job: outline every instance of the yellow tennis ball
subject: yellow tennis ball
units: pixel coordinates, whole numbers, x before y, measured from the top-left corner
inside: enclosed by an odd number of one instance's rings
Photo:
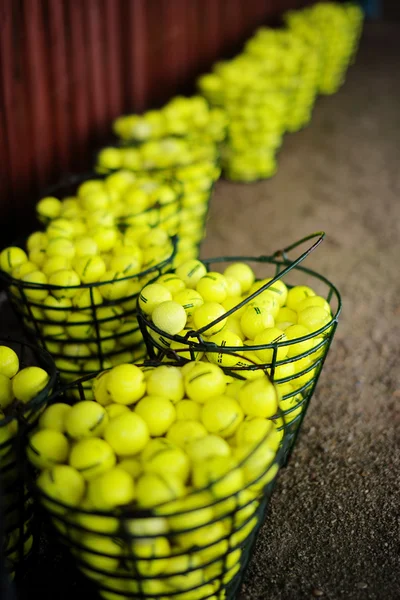
[[[93,379],[92,388],[93,394],[96,401],[101,405],[105,407],[113,403],[112,399],[108,391],[107,386],[107,382],[108,372],[105,371],[100,373]]]
[[[260,490],[271,481],[274,479],[278,470],[278,465],[274,461],[276,454],[266,443],[262,443],[260,446],[251,448],[247,447],[239,447],[235,449],[235,457],[242,465],[242,470],[244,475],[245,483],[252,483],[251,489]]]
[[[6,247],[0,254],[0,268],[5,272],[11,275],[13,269],[22,264],[28,261],[28,257],[24,251],[20,248],[16,247]]]
[[[314,291],[310,287],[306,286],[294,286],[293,288],[289,289],[286,302],[286,306],[291,309],[296,310],[298,305],[305,299],[309,297],[312,297],[316,295]]]
[[[63,269],[67,269],[70,268],[71,263],[70,259],[65,256],[59,255],[57,256],[53,256],[46,259],[42,266],[42,272],[48,277],[53,273]]]
[[[82,283],[94,283],[100,281],[101,277],[106,273],[106,265],[103,259],[99,256],[84,256],[77,258],[74,262],[74,267]]]
[[[168,517],[168,524],[172,533],[178,533],[186,529],[192,529],[209,523],[214,519],[213,504],[214,500],[212,496],[209,492],[192,492],[184,498],[171,501],[157,509],[157,513]]]
[[[158,438],[150,441],[144,449],[141,455],[142,467],[144,471],[149,472],[162,473],[175,475],[185,481],[188,479],[190,468],[190,462],[188,456],[181,447],[177,446],[172,442],[165,438]]]
[[[314,345],[314,339],[310,337],[310,339],[295,343],[288,346],[288,357],[295,357],[304,353],[311,349]],[[285,334],[288,340],[294,341],[305,336],[308,336],[310,333],[309,329],[303,325],[296,324],[290,326],[285,330]]]
[[[85,482],[81,474],[68,465],[59,464],[47,469],[40,474],[37,480],[37,487],[48,496],[54,500],[70,507],[77,507],[81,502],[83,498],[85,490]],[[60,508],[50,503],[50,511],[59,512]]]
[[[46,260],[47,256],[47,252],[46,249],[37,247],[32,249],[29,253],[29,261],[33,263],[39,267],[39,268],[43,265]]]
[[[251,381],[249,381],[239,390],[239,403],[245,415],[248,416],[263,418],[270,418],[276,414],[278,407],[278,395],[276,389],[273,384],[269,381],[268,377],[265,376],[262,378]]]
[[[329,303],[323,297],[319,296],[312,296],[305,299],[298,304],[296,308],[297,314],[308,308],[313,307],[319,307],[325,309],[328,314],[331,315],[331,308]]]
[[[142,417],[142,418],[147,424],[150,435],[154,437],[164,435],[172,424],[176,419],[176,411],[171,401],[164,397],[158,396],[145,396],[135,405],[135,413]]]
[[[43,301],[43,313],[46,319],[56,322],[60,323],[66,321],[70,313],[70,309],[72,308],[72,301],[68,298],[56,298],[50,295]]]
[[[181,497],[185,495],[185,486],[180,478],[171,474],[152,473],[148,472],[141,475],[137,482],[137,501],[139,506],[143,508],[151,508],[164,503]]]
[[[215,351],[208,351],[206,355],[209,361],[223,367],[231,367],[236,365],[240,359],[240,349],[243,345],[241,338],[234,333],[224,328],[224,330],[208,338],[208,342],[214,344],[223,349],[228,348],[229,352],[225,353],[219,350]]]
[[[209,272],[199,280],[196,286],[196,291],[198,291],[202,297],[205,303],[222,303],[228,296],[228,285],[224,276],[216,272]]]
[[[12,387],[15,398],[20,401],[26,403],[34,398],[45,388],[51,378],[44,369],[37,367],[27,367],[18,372],[12,380]]]
[[[70,239],[74,237],[74,229],[71,221],[63,218],[58,218],[51,221],[47,228],[46,232],[49,239],[50,240],[54,238],[70,238]]]
[[[218,498],[226,498],[240,491],[244,485],[244,479],[242,470],[238,468],[236,460],[230,456],[215,456],[204,462],[198,462],[193,465],[192,479],[195,488],[200,489],[210,486],[210,490],[213,495]]]
[[[79,291],[80,281],[78,274],[74,270],[70,269],[63,269],[51,274],[48,282],[50,286],[58,286],[51,290],[51,294],[57,298],[65,298],[63,297],[71,298]]]
[[[154,396],[160,396],[165,397],[172,401],[173,404],[183,399],[185,393],[183,376],[181,370],[177,367],[164,365],[155,368],[150,373],[147,379],[147,394]]]
[[[59,463],[66,463],[69,451],[69,446],[67,438],[61,432],[47,429],[43,429],[35,432],[30,438],[27,447],[27,456],[30,462],[36,467],[40,469],[47,469],[52,467]]]
[[[227,438],[233,435],[242,420],[244,416],[242,408],[236,400],[227,396],[217,396],[206,400],[201,413],[201,421],[206,428],[208,432]]]
[[[175,407],[176,411],[176,417],[177,421],[184,420],[200,420],[201,407],[200,404],[192,400],[183,399],[176,403]]]
[[[193,315],[193,323],[196,330],[206,327],[204,335],[209,336],[216,334],[223,329],[226,324],[226,318],[224,318],[214,325],[210,326],[215,320],[223,316],[226,312],[222,305],[215,302],[206,302],[202,305],[194,310]]]
[[[92,307],[101,305],[103,302],[103,298],[99,291],[96,287],[92,287],[82,289],[82,290],[77,292],[77,293],[72,299],[72,307],[82,310],[87,310],[92,308]]]
[[[284,415],[284,421],[286,425],[293,423],[293,421],[297,421],[299,416],[303,411],[306,406],[302,403],[299,405],[302,399],[302,395],[295,395],[297,396],[292,396],[286,399],[281,399],[279,402],[279,407]]]
[[[106,376],[106,382],[107,390],[111,400],[116,403],[128,405],[136,403],[139,399],[143,397],[146,391],[146,384],[143,373],[137,366],[129,364],[121,364],[110,370]]]
[[[206,461],[213,456],[230,456],[231,450],[229,445],[226,440],[219,436],[221,435],[210,434],[205,437],[193,441],[187,446],[186,451],[189,457],[193,463]]]
[[[46,248],[46,255],[47,259],[52,258],[57,258],[63,257],[69,260],[73,259],[75,255],[75,247],[73,241],[67,238],[61,237],[51,238]],[[47,261],[47,260],[43,262],[43,266]]]
[[[37,265],[32,262],[28,261],[19,265],[13,269],[11,275],[14,279],[21,280],[24,276],[37,270]],[[45,275],[47,276],[46,272]]]
[[[225,268],[224,275],[227,277],[231,277],[240,282],[241,290],[241,295],[249,291],[255,279],[255,276],[253,271],[247,264],[243,263],[234,263]]]
[[[84,257],[94,256],[99,253],[99,249],[97,244],[93,238],[83,235],[83,236],[76,238],[74,243],[75,247],[75,253],[77,257]]]
[[[86,481],[89,481],[96,478],[103,473],[114,467],[116,463],[116,457],[110,445],[104,440],[95,437],[79,440],[72,448],[69,459],[69,464],[79,472],[80,472]]]
[[[240,326],[246,338],[254,340],[257,335],[268,328],[274,327],[274,318],[270,311],[265,306],[255,304],[253,305],[249,305],[244,311],[240,319]]]
[[[134,252],[132,248],[132,252],[128,254],[120,254],[112,257],[110,262],[109,267],[112,271],[119,272],[126,276],[138,274],[140,272],[142,263],[142,256],[139,250]]]
[[[204,304],[204,301],[200,294],[193,289],[184,289],[173,295],[173,301],[181,305],[184,309],[189,320],[192,317],[195,310]]]
[[[0,345],[0,373],[10,378],[14,377],[17,373],[19,369],[19,360],[18,356],[14,350],[8,346]]]
[[[297,312],[289,308],[285,307],[281,307],[275,319],[275,326],[283,331],[287,331],[286,330],[289,326],[297,324],[298,317]]]
[[[258,444],[263,440],[268,440],[268,445],[273,449],[277,450],[280,443],[280,436],[273,424],[272,420],[258,417],[246,417],[244,421],[239,426],[235,433],[235,442],[238,447],[243,446],[252,447]]]
[[[183,449],[193,440],[205,437],[207,434],[207,430],[201,422],[186,420],[184,421],[177,421],[170,427],[166,435],[166,439]]]
[[[181,331],[186,326],[187,316],[185,310],[179,303],[172,301],[166,301],[156,306],[151,315],[153,323],[161,330],[170,335],[175,335]]]
[[[22,277],[22,282],[29,286],[23,285],[24,294],[27,298],[32,301],[41,301],[45,299],[48,295],[49,291],[43,288],[48,282],[47,277],[40,271],[36,270],[28,273]],[[30,287],[29,284],[35,284]]]
[[[67,332],[68,336],[74,339],[85,340],[90,339],[93,335],[93,320],[92,316],[83,312],[72,312],[68,314],[67,321],[65,327],[65,331]]]
[[[103,434],[107,425],[109,419],[105,409],[96,402],[88,401],[81,401],[73,406],[66,416],[65,423],[65,428],[68,435],[76,440],[88,437],[96,437]]]
[[[118,273],[113,271],[107,271],[99,278],[98,283],[102,284],[98,286],[98,289],[105,300],[110,301],[119,300],[126,297],[129,286],[129,281],[122,273]]]
[[[167,578],[163,580],[167,583],[167,585],[180,591],[187,589],[198,588],[203,582],[203,569],[196,568],[196,561],[193,554],[186,554],[171,557],[168,561],[163,573],[165,575],[171,575]]]
[[[135,497],[135,485],[132,477],[123,469],[117,466],[96,477],[89,482],[88,491],[88,498],[95,508],[102,510],[109,510],[119,506],[127,505],[133,501]]]
[[[172,296],[185,289],[185,282],[174,273],[168,273],[163,275],[157,279],[156,283],[164,286],[171,292]]]
[[[119,461],[118,466],[126,471],[130,474],[133,479],[136,479],[143,471],[141,462],[139,458],[135,458],[129,457],[131,458],[126,458]]]
[[[65,421],[67,414],[71,411],[71,406],[67,404],[63,403],[55,403],[45,409],[39,420],[39,429],[49,429],[63,433],[65,432]]]
[[[224,372],[216,365],[199,362],[193,364],[193,367],[184,375],[184,383],[187,396],[192,400],[202,403],[206,402],[208,398],[210,398],[223,395],[227,386]]]
[[[36,231],[29,236],[27,240],[26,246],[28,251],[29,252],[35,248],[39,248],[44,249],[46,248],[48,242],[48,238],[46,233],[41,231]]]
[[[143,418],[136,414],[131,413],[123,413],[111,420],[108,424],[104,432],[104,438],[110,445],[117,455],[124,457],[135,455],[145,447],[149,440],[149,430],[147,425]]]
[[[178,266],[175,272],[177,276],[183,281],[187,288],[194,289],[201,278],[207,274],[207,270],[205,266],[201,261],[195,259],[191,259]]]
[[[156,307],[163,302],[172,301],[172,295],[169,289],[159,284],[155,283],[156,284],[150,284],[143,288],[139,296],[139,306],[144,313],[148,315],[151,315]]]
[[[261,346],[273,344],[277,344],[276,360],[279,361],[283,360],[288,355],[288,346],[284,346],[278,345],[282,342],[286,342],[287,338],[284,332],[275,327],[265,329],[254,337],[254,346]],[[265,363],[272,363],[274,355],[274,348],[267,348],[265,349],[262,348],[255,350],[256,355]]]
[[[113,573],[117,570],[121,559],[126,552],[118,540],[115,540],[110,537],[103,536],[96,534],[83,533],[79,540],[80,545],[87,549],[85,550],[80,549],[74,551],[78,556],[82,565],[102,571]]]
[[[108,252],[114,247],[116,243],[118,238],[118,234],[115,228],[111,227],[97,227],[91,231],[91,236],[96,243],[101,253]]]
[[[168,539],[164,537],[155,537],[147,539],[138,539],[133,541],[131,545],[132,553],[135,559],[135,566],[139,574],[145,577],[160,575],[165,569],[168,563],[168,558],[167,558],[171,551]]]
[[[11,379],[2,373],[0,373],[0,409],[5,410],[13,402],[14,398]]]
[[[118,306],[101,306],[96,309],[96,317],[100,327],[106,331],[114,331],[120,328],[120,327],[123,322],[123,318],[124,311]]]
[[[298,313],[298,325],[302,325],[306,327],[310,332],[315,332],[322,328],[326,325],[331,322],[331,315],[324,308],[317,306],[312,306]]]

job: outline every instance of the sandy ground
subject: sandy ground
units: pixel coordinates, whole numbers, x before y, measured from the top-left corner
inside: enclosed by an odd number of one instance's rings
[[[326,230],[326,240],[307,260],[307,265],[322,273],[336,284],[343,297],[343,314],[292,460],[280,479],[243,588],[243,600],[294,600],[311,597],[392,600],[400,598],[399,534],[399,427],[400,377],[399,369],[400,331],[400,191],[399,158],[400,121],[399,28],[368,25],[356,65],[349,70],[347,82],[337,96],[319,99],[310,128],[286,138],[279,160],[279,172],[272,180],[244,186],[220,182],[214,198],[203,257],[236,254],[260,255],[270,253],[313,231]]]
[[[393,600],[400,598],[399,538],[399,427],[400,377],[398,368],[400,340],[400,282],[398,266],[400,255],[400,187],[399,166],[400,108],[399,46],[400,28],[385,26],[368,26],[357,63],[349,72],[347,83],[339,94],[318,101],[311,126],[302,132],[286,137],[280,156],[278,174],[272,180],[251,185],[217,184],[203,257],[234,254],[266,255],[309,233],[321,229],[327,232],[326,241],[306,262],[334,282],[342,293],[344,308],[337,333],[291,462],[281,475],[242,590],[241,600],[294,600],[317,597],[330,599]],[[90,599],[90,593],[69,569],[65,558],[43,545],[33,581],[28,581],[21,598],[32,599],[34,585],[42,600],[80,598]]]

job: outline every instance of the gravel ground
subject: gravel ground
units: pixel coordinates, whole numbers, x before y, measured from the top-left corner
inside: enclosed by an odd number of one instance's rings
[[[328,238],[307,261],[307,265],[323,273],[337,285],[343,295],[344,313],[292,460],[281,476],[243,586],[241,600],[297,600],[305,598],[392,600],[400,598],[398,503],[399,499],[399,421],[400,381],[398,365],[400,330],[400,279],[398,273],[400,229],[398,149],[400,130],[399,29],[391,26],[367,26],[357,64],[349,72],[348,80],[340,94],[319,100],[311,126],[298,134],[287,136],[280,157],[278,174],[272,180],[251,185],[217,184],[203,257],[236,254],[265,255],[311,232],[325,229]],[[91,594],[70,569],[66,557],[44,545],[34,575],[19,597],[31,600],[34,591],[42,600],[91,599]],[[8,317],[0,319],[3,330]]]

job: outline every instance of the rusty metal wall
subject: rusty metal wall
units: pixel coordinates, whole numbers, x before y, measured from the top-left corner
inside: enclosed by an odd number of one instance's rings
[[[258,25],[273,18],[283,10],[307,4],[302,0],[0,0],[0,218],[1,246],[32,225],[33,208],[39,190],[58,179],[62,173],[86,169],[90,165],[93,148],[108,137],[111,119],[120,114],[159,105],[176,92],[191,92],[195,75],[208,69],[216,58],[233,53]]]

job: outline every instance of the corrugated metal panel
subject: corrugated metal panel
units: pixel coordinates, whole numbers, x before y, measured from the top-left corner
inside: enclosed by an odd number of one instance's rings
[[[255,27],[283,9],[305,4],[298,0],[0,0],[0,171],[2,245],[32,223],[33,208],[39,188],[57,180],[63,172],[82,170],[90,166],[92,149],[110,134],[110,121],[119,114],[162,104],[174,93],[193,91],[194,76],[208,69],[219,56],[234,52]]]

